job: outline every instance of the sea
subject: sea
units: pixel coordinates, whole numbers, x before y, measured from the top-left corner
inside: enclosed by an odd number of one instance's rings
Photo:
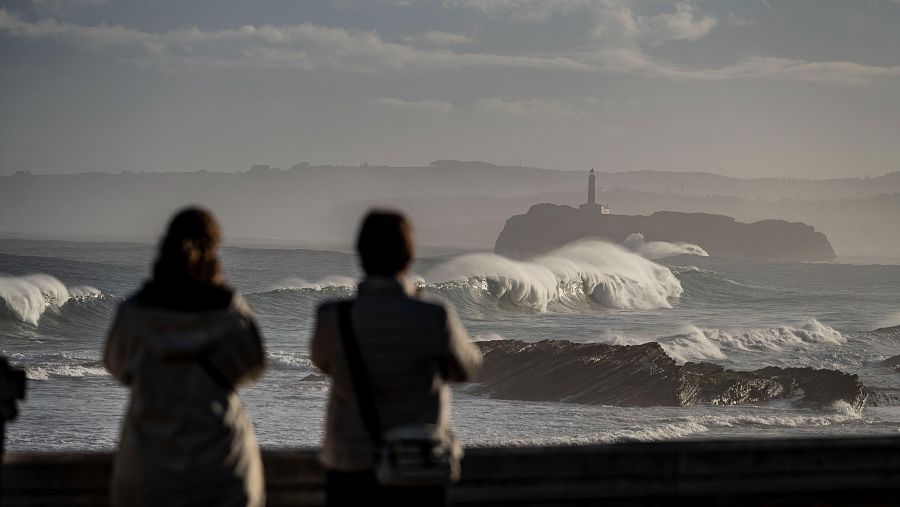
[[[898,434],[900,424],[900,374],[880,363],[900,353],[900,333],[875,330],[900,325],[900,266],[833,263],[759,262],[709,257],[695,244],[648,242],[636,234],[623,246],[595,240],[575,243],[533,260],[512,260],[489,252],[423,251],[410,272],[425,292],[453,303],[473,340],[562,340],[626,345],[657,341],[676,362],[706,361],[739,371],[774,365],[836,369],[858,375],[866,386],[883,394],[860,411],[840,402],[821,408],[800,407],[789,398],[762,404],[729,406],[629,407],[507,400],[475,395],[471,385],[455,386],[453,414],[456,433],[466,446],[513,445],[557,445],[683,439],[882,434]],[[114,450],[129,392],[106,372],[99,358],[116,307],[148,278],[156,247],[150,242],[60,241],[0,238],[0,354],[27,373],[27,394],[17,419],[7,425],[6,448],[17,451]],[[352,296],[361,275],[356,256],[348,249],[225,245],[220,252],[229,283],[244,295],[258,318],[265,340],[269,368],[259,380],[239,391],[263,447],[315,447],[322,439],[328,380],[307,380],[315,371],[308,354],[315,307],[324,300]]]

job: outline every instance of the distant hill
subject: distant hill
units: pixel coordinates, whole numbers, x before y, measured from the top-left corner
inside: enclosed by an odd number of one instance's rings
[[[20,234],[42,237],[157,237],[174,209],[195,202],[212,208],[220,218],[228,238],[245,240],[336,241],[349,243],[360,215],[370,206],[395,206],[410,213],[425,244],[489,249],[504,220],[538,203],[576,204],[584,200],[587,173],[459,161],[439,161],[423,167],[360,166],[354,167],[296,165],[286,171],[258,165],[243,173],[148,173],[0,176],[0,234]],[[711,174],[639,171],[626,173],[597,173],[598,199],[611,205],[616,214],[647,214],[664,209],[729,215],[747,222],[776,217],[806,222],[829,235],[839,253],[900,254],[900,172],[874,178],[819,180],[775,179],[740,179]]]

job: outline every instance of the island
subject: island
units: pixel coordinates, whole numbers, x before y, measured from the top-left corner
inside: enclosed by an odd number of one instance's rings
[[[578,208],[547,203],[533,205],[525,214],[513,216],[507,220],[495,243],[495,252],[508,257],[523,258],[543,254],[579,239],[596,238],[622,243],[633,234],[641,234],[646,241],[685,242],[699,246],[711,256],[762,261],[832,262],[835,258],[835,253],[827,237],[813,227],[802,223],[779,220],[764,220],[752,223],[744,223],[727,216],[702,213],[659,211],[647,216],[618,215],[611,213],[609,207],[595,202],[595,177],[592,169],[589,177],[588,200]]]

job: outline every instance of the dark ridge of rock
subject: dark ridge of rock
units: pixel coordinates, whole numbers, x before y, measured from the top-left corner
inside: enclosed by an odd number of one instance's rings
[[[833,370],[769,367],[754,371],[732,371],[710,363],[690,363],[679,365],[655,342],[630,346],[574,343],[568,341],[548,340],[532,343],[514,340],[498,340],[477,343],[484,354],[484,366],[471,392],[498,398],[534,401],[554,401],[622,406],[684,406],[705,403],[724,405],[761,402],[803,394],[798,404],[813,407],[826,407],[843,400],[856,410],[866,406],[868,392],[857,376]]]
[[[900,373],[900,355],[896,355],[885,360],[880,365],[891,368]]]
[[[513,216],[507,220],[495,243],[495,252],[506,256],[525,257],[542,254],[576,240],[584,238],[597,237],[621,243],[632,233],[642,233],[646,241],[687,242],[699,245],[712,256],[767,261],[834,261],[835,253],[826,236],[812,227],[803,223],[778,220],[764,220],[750,224],[738,222],[733,218],[721,215],[660,211],[648,216],[604,215],[594,211],[578,209],[568,206],[543,203],[531,207],[526,214]]]
[[[308,375],[301,379],[300,380],[301,382],[318,381],[324,381],[328,380],[328,377],[324,375],[316,374],[308,374]]]
[[[896,326],[885,327],[876,329],[871,333],[891,335],[896,335],[900,334],[900,325]]]
[[[478,378],[480,384],[474,391],[500,398],[536,401],[562,401],[576,403],[633,406],[685,405],[684,399],[693,397],[691,393],[684,389],[684,383],[674,380],[678,375],[675,361],[667,355],[659,344],[654,342],[631,346],[617,346],[602,344],[581,344],[564,341],[547,340],[535,343],[507,340],[477,342],[484,354],[484,366]]]
[[[869,388],[870,394],[870,398],[867,404],[874,406],[896,406],[900,405],[900,388],[880,387]]]
[[[790,383],[802,389],[804,394],[798,403],[804,406],[817,407],[828,406],[837,401],[845,401],[856,411],[863,409],[868,401],[869,392],[856,375],[828,369],[814,369],[809,367],[793,368],[768,367],[754,371],[758,374],[773,378],[785,385]]]

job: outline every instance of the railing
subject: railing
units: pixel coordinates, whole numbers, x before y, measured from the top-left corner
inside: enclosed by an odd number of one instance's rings
[[[875,506],[900,505],[900,436],[876,437],[691,441],[560,447],[501,447],[468,449],[463,465],[463,480],[450,491],[453,506],[516,505],[620,505],[637,506],[686,504],[695,505]],[[2,503],[3,507],[32,506],[105,506],[113,455],[109,453],[11,453],[5,456],[2,474]],[[271,449],[263,452],[269,506],[315,506],[324,504],[324,473],[316,463],[314,449],[279,450]]]

